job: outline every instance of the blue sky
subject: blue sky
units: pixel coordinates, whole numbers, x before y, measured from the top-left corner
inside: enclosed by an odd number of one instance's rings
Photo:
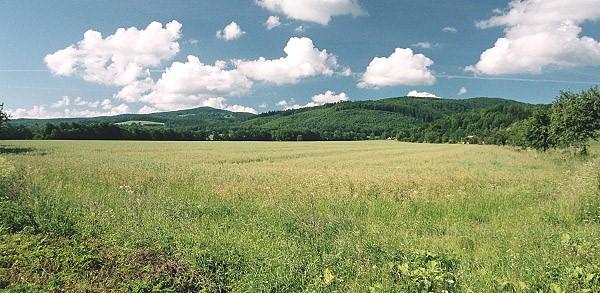
[[[478,96],[499,97],[534,103],[548,103],[563,89],[580,90],[597,83],[600,78],[600,25],[600,0],[529,0],[520,2],[456,0],[449,1],[337,0],[109,1],[28,1],[0,0],[0,15],[4,24],[0,29],[0,99],[15,117],[69,117],[158,111],[203,106],[210,106],[238,111],[263,111],[320,104],[331,101],[373,99],[405,95],[412,91],[414,95],[432,94],[444,98],[465,98]],[[269,16],[277,17],[280,25],[270,29],[264,24]],[[120,28],[128,29],[128,33],[107,41]],[[101,33],[101,37],[83,36],[88,29]],[[152,29],[147,26],[158,21]]]

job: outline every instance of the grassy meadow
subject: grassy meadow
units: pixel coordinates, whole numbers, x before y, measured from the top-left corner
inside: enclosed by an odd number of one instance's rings
[[[279,143],[236,142],[3,141],[4,153],[0,155],[2,193],[0,201],[0,288],[16,291],[55,290],[80,291],[102,291],[109,289],[136,291],[166,290],[183,291],[293,291],[382,292],[397,291],[463,292],[514,291],[599,292],[600,284],[600,146],[594,144],[591,155],[585,158],[563,153],[540,153],[497,146],[401,143],[394,141]]]

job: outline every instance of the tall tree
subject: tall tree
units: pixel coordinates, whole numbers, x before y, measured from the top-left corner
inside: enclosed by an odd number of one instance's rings
[[[579,149],[582,154],[586,154],[591,139],[597,140],[599,136],[598,131],[600,128],[600,91],[598,87],[593,87],[578,94],[570,92],[561,92],[552,105],[550,115],[550,131],[553,138],[560,146],[567,147],[575,147]]]
[[[11,117],[5,112],[4,108],[4,104],[2,103],[0,103],[0,127],[2,127],[7,120],[8,122],[9,117]]]
[[[527,142],[527,146],[535,149],[540,150],[547,151],[552,144],[550,133],[550,115],[546,109],[539,109],[533,113],[531,117],[526,120],[525,127],[525,131],[524,135]]]

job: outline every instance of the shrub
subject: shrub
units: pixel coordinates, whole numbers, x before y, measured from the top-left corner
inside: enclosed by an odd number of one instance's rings
[[[590,139],[596,139],[600,136],[597,131],[600,129],[600,89],[595,87],[577,94],[570,92],[562,92],[553,103],[550,113],[550,131],[553,138],[561,147],[575,147],[580,149],[581,153],[586,154]]]

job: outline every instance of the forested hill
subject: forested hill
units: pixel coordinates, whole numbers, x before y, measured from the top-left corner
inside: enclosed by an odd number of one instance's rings
[[[114,123],[130,124],[136,122],[144,124],[144,122],[155,122],[147,124],[156,126],[161,125],[174,128],[204,126],[225,125],[246,120],[251,118],[256,115],[250,113],[234,112],[207,107],[199,107],[197,108],[175,111],[151,113],[149,114],[125,114],[113,116],[109,116],[88,118],[68,118],[46,119],[18,119],[10,121],[11,124],[28,126],[38,124],[53,123],[51,124],[70,123],[75,123],[84,124],[105,122]]]
[[[258,126],[269,129],[306,128],[313,129],[350,131],[358,128],[377,129],[394,129],[418,126],[449,116],[470,111],[498,106],[505,106],[517,109],[527,109],[535,107],[534,105],[526,104],[510,100],[491,98],[476,98],[460,100],[450,99],[405,97],[377,100],[357,101],[328,104],[323,106],[265,113],[241,123],[243,125]]]
[[[293,136],[292,130],[304,129],[317,132],[321,139],[334,140],[377,139],[392,137],[407,141],[456,142],[467,136],[486,136],[502,132],[512,124],[530,116],[534,109],[541,106],[522,103],[510,100],[490,98],[476,98],[460,100],[448,99],[403,97],[378,100],[345,102],[310,108],[264,113],[239,124],[245,127],[266,129],[275,134],[277,140],[290,140]]]
[[[177,139],[248,140],[350,140],[397,138],[407,141],[456,142],[467,136],[487,137],[492,136],[502,140],[503,132],[513,124],[530,116],[534,109],[542,106],[495,98],[449,99],[404,97],[377,100],[341,102],[321,106],[282,111],[274,111],[257,115],[246,113],[237,113],[205,107],[179,111],[148,114],[130,114],[107,117],[39,120],[23,119],[11,121],[12,128],[23,125],[39,138],[63,138],[78,139],[78,133],[93,133],[90,125],[101,123],[114,123],[123,130],[124,139]],[[118,139],[116,132],[111,129],[111,138]],[[59,135],[65,128],[69,136]],[[5,136],[14,138],[14,134]],[[47,123],[53,124],[49,129]]]

